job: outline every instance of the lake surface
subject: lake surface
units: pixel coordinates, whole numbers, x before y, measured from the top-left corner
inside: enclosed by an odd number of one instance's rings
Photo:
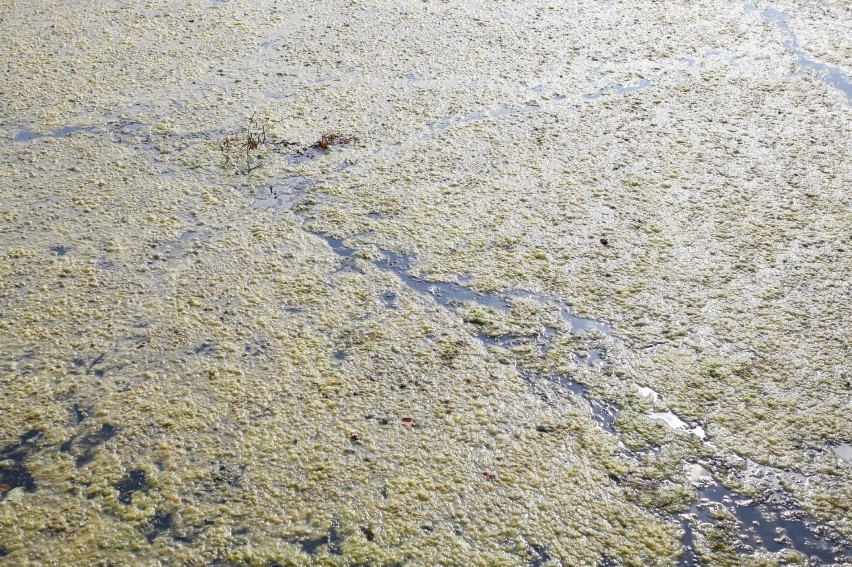
[[[852,529],[852,349],[852,228],[852,7],[840,1],[764,3],[330,1],[56,2],[0,6],[4,71],[0,78],[0,375],[5,395],[0,403],[0,562],[133,565],[815,565],[850,564]]]

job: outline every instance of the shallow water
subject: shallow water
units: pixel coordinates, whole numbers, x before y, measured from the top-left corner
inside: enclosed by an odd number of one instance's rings
[[[744,557],[759,549],[775,553],[787,550],[795,550],[811,561],[832,564],[846,557],[852,546],[830,528],[817,522],[799,507],[790,503],[790,497],[777,485],[777,494],[786,504],[759,503],[752,499],[740,497],[715,481],[701,465],[692,465],[701,472],[691,480],[699,485],[696,500],[687,511],[679,515],[684,532],[683,542],[684,552],[679,562],[680,567],[697,567],[704,564],[693,550],[695,523],[718,524],[718,514],[721,509],[735,518],[738,550]],[[408,275],[412,264],[405,256],[384,250],[384,258],[376,262],[377,267],[392,272],[414,291],[428,296],[439,304],[451,310],[466,301],[504,311],[510,310],[512,298],[521,297],[532,298],[558,308],[561,316],[570,323],[572,332],[596,330],[609,336],[612,330],[605,323],[573,316],[568,305],[528,292],[516,291],[487,294],[477,293],[457,283],[433,282]],[[587,388],[566,375],[543,376],[522,371],[522,378],[531,383],[541,380],[552,382],[580,397],[588,404],[591,417],[603,431],[611,435],[618,435],[614,425],[617,409],[613,404],[602,402],[590,396]],[[649,418],[663,421],[671,429],[687,432],[702,440],[707,437],[702,426],[691,427],[672,412],[650,413]],[[345,260],[352,258],[356,250],[345,245],[344,240],[321,236],[335,253]],[[519,337],[491,337],[478,333],[477,338],[485,344],[510,345]],[[601,349],[593,349],[583,357],[575,355],[580,362],[593,366],[603,355]],[[545,549],[534,545],[532,565],[544,565],[549,559]],[[840,459],[850,460],[849,444],[841,444],[831,448]],[[640,388],[641,395],[657,402],[661,396],[649,388]],[[343,352],[334,355],[340,360],[345,360]],[[551,401],[542,394],[544,401]]]
[[[0,18],[5,66],[0,141],[0,359],[5,437],[0,444],[0,554],[11,563],[48,563],[59,554],[73,564],[366,565],[744,565],[792,561],[791,548],[813,557],[813,565],[848,561],[850,525],[847,316],[849,200],[849,81],[843,70],[815,60],[843,61],[843,24],[827,26],[820,45],[806,45],[820,15],[810,3],[789,3],[789,12],[717,2],[670,5],[542,2],[494,8],[481,2],[171,3],[157,0],[138,5],[101,0],[91,3],[15,4]]]
[[[736,530],[742,551],[745,555],[756,549],[765,549],[771,552],[794,549],[813,562],[826,565],[834,564],[848,556],[850,547],[817,523],[799,508],[793,507],[778,508],[739,497],[724,487],[713,483],[698,490],[698,500],[683,517],[683,523],[686,534],[684,544],[688,550],[692,543],[692,524],[696,522],[711,524],[719,521],[713,516],[722,510],[736,519]],[[684,567],[703,564],[690,550],[680,562]]]
[[[11,140],[15,142],[25,142],[45,137],[58,138],[62,138],[76,132],[87,132],[91,131],[91,128],[78,126],[68,126],[54,130],[46,134],[40,134],[24,129],[20,130]]]
[[[842,460],[847,461],[852,461],[852,444],[848,443],[840,443],[840,444],[832,446],[832,450],[837,457]]]
[[[794,30],[788,21],[788,14],[774,7],[770,6],[759,12],[763,21],[775,25],[782,33],[782,45],[784,49],[792,51],[797,57],[796,64],[800,67],[815,71],[822,81],[844,93],[850,104],[852,104],[852,77],[844,70],[834,66],[828,65],[813,59],[799,43]],[[758,11],[758,7],[753,4],[745,3],[746,12]]]

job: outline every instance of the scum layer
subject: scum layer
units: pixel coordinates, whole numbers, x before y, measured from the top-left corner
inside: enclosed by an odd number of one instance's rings
[[[5,432],[3,483],[20,486],[0,506],[7,561],[299,564],[674,564],[680,552],[680,527],[665,515],[687,508],[694,492],[682,465],[700,459],[742,494],[761,492],[743,473],[748,460],[801,475],[785,487],[811,515],[849,537],[852,469],[831,447],[850,440],[849,399],[850,202],[852,118],[845,97],[812,74],[795,75],[795,56],[780,49],[779,31],[739,5],[721,2],[633,3],[331,2],[308,6],[283,3],[100,3],[3,4],[2,201],[0,316]],[[520,288],[559,299],[615,327],[614,337],[570,333],[548,303],[527,298],[504,314],[467,306],[448,312],[371,263],[383,249],[409,254],[424,278],[458,280],[481,292]],[[250,176],[234,176],[216,142],[241,128],[255,111],[273,138],[308,145],[330,131],[358,138],[299,165],[264,147]],[[707,564],[770,564],[800,557],[737,551],[736,533],[700,524],[695,549]],[[600,432],[583,401],[553,384],[524,382],[525,373],[570,374],[599,398],[619,405],[616,437]],[[296,175],[315,183],[290,202],[300,213],[251,208],[250,200]],[[812,51],[832,65],[848,65],[847,30],[834,27]],[[651,410],[670,411],[705,428],[709,444],[647,417]],[[799,43],[807,50],[819,18],[813,7],[794,6]],[[484,346],[475,335],[533,337],[544,326],[556,334],[546,350],[532,340]],[[342,261],[312,232],[348,239],[356,257]],[[607,364],[585,365],[574,353],[605,347]],[[654,404],[636,392],[639,385],[663,394]]]

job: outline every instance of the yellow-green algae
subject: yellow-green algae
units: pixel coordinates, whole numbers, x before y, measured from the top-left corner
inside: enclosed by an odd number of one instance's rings
[[[785,0],[778,2],[754,2],[760,8],[771,6],[785,12],[801,43],[806,46],[808,53],[816,60],[826,64],[844,67],[848,74],[852,57],[852,40],[844,27],[852,17],[852,5],[842,0],[824,0],[814,3],[797,0]]]
[[[618,3],[374,2],[139,3],[53,2],[0,5],[3,61],[1,296],[5,440],[9,445],[30,429],[41,432],[24,462],[39,489],[0,503],[7,562],[34,563],[524,564],[543,545],[552,564],[593,565],[603,556],[624,565],[673,564],[679,552],[679,528],[663,514],[685,507],[690,493],[682,461],[709,458],[734,483],[746,459],[807,474],[809,483],[788,486],[809,512],[849,536],[850,467],[834,458],[827,443],[849,439],[849,259],[850,109],[842,94],[809,75],[790,77],[795,58],[779,49],[777,31],[727,2]],[[616,337],[572,333],[546,305],[518,302],[508,315],[443,310],[370,263],[380,247],[413,254],[420,274],[441,279],[467,275],[476,290],[523,288],[561,298],[582,313],[615,324]],[[296,167],[267,148],[251,177],[233,177],[215,141],[242,129],[255,111],[274,137],[308,145],[330,131],[358,137],[357,143]],[[255,191],[294,173],[319,182],[297,206],[314,231],[350,239],[360,250],[348,268],[291,213],[249,209]],[[543,374],[569,371],[597,396],[619,403],[620,441],[599,431],[581,401],[548,383],[526,386],[514,366]],[[739,556],[723,525],[698,532],[696,550],[709,564],[783,563],[785,556]],[[636,393],[639,385],[664,394],[664,408],[705,425],[712,447],[646,418],[651,404]],[[510,349],[485,347],[470,334],[485,325],[491,335],[506,331],[531,337]],[[842,26],[813,52],[836,64],[846,64]],[[145,471],[148,487],[122,503],[115,485],[132,470]],[[573,353],[603,346],[609,355],[604,369],[577,364]],[[90,130],[13,144],[21,128],[42,134],[71,125]],[[819,20],[813,8],[797,2],[802,47]],[[645,90],[588,100],[583,94],[651,79]],[[343,540],[306,556],[301,542],[322,539],[332,528]],[[86,450],[84,441],[107,423],[119,429],[113,438]],[[556,339],[542,350],[531,333],[544,324],[556,329]],[[637,461],[623,457],[620,443],[631,450],[664,446]],[[387,309],[381,297],[394,293],[397,309]],[[87,450],[93,460],[75,467]]]
[[[850,200],[843,188],[850,185],[850,108],[842,94],[807,75],[795,79],[739,54],[743,45],[762,38],[741,37],[729,50],[740,58],[735,66],[708,56],[682,83],[661,83],[633,95],[581,102],[560,99],[543,101],[538,112],[468,123],[460,120],[387,163],[352,167],[321,189],[339,211],[352,211],[352,216],[320,214],[315,229],[339,234],[373,231],[381,245],[413,251],[426,277],[449,278],[464,273],[477,289],[524,288],[555,294],[574,304],[581,314],[593,314],[613,323],[627,342],[621,375],[597,376],[582,369],[593,389],[622,400],[636,383],[666,393],[669,407],[688,420],[702,420],[719,454],[730,453],[807,474],[812,482],[792,489],[811,514],[850,535],[849,467],[833,457],[827,445],[845,438],[849,430],[849,292]],[[388,221],[362,216],[377,201]],[[563,351],[560,365],[571,355]]]
[[[592,562],[603,553],[628,563],[663,562],[677,553],[676,530],[628,503],[606,474],[616,449],[573,404],[551,408],[526,391],[514,370],[487,360],[482,348],[445,312],[406,289],[398,279],[359,260],[359,271],[336,272],[339,262],[321,240],[304,232],[293,215],[250,211],[243,196],[219,185],[216,196],[204,184],[182,175],[169,179],[121,146],[89,139],[68,141],[44,140],[28,146],[25,168],[5,168],[19,191],[9,193],[4,276],[5,423],[19,431],[38,429],[44,436],[26,462],[39,487],[19,504],[6,503],[0,511],[8,557],[47,562],[60,548],[66,561],[153,561],[203,563],[215,560],[309,563],[296,542],[321,537],[334,520],[344,536],[341,561],[512,564],[524,561],[526,538],[568,563]],[[115,438],[96,448],[94,461],[76,469],[74,454],[57,451],[64,441],[96,430],[105,422],[120,429]],[[118,503],[115,484],[131,469],[145,470],[150,487],[134,493],[130,505]],[[178,544],[168,534],[146,542],[154,515],[172,513],[173,534],[188,541]],[[66,190],[21,174],[48,164],[63,176]],[[399,308],[387,311],[379,297],[392,290]],[[81,407],[86,417],[76,426],[71,407]],[[188,229],[197,231],[193,238],[170,249]],[[238,482],[221,478],[228,469],[241,471]],[[59,258],[49,249],[61,243],[69,251]],[[332,355],[337,348],[347,353],[339,366]],[[79,181],[65,172],[72,163],[79,169]],[[361,528],[373,530],[374,541],[367,541]]]

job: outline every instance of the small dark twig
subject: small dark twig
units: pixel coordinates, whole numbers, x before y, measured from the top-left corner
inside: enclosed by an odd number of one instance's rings
[[[232,163],[231,153],[235,151],[240,152],[245,152],[245,174],[260,166],[260,163],[252,165],[251,160],[251,152],[257,150],[262,146],[267,144],[267,138],[265,125],[260,123],[253,114],[249,119],[246,129],[245,137],[240,140],[235,136],[228,136],[222,139],[219,144],[219,148],[223,155],[227,165]]]

